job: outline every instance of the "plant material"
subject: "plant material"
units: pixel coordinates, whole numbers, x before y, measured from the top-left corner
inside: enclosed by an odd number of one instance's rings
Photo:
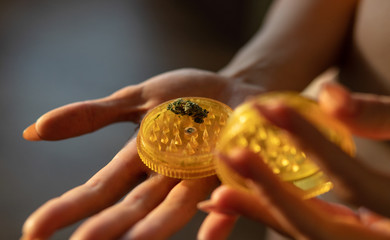
[[[175,101],[167,106],[167,110],[169,110],[178,115],[184,115],[191,116],[196,123],[203,123],[209,112],[205,109],[203,109],[197,104],[188,100],[184,101],[184,100],[180,98]]]

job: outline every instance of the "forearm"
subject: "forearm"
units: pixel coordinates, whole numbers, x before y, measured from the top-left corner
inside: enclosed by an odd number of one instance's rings
[[[301,90],[314,78],[323,71],[335,63],[338,58],[352,21],[357,0],[278,0],[272,5],[264,25],[248,44],[242,48],[228,65],[219,72],[223,75],[238,80],[259,85],[268,90],[282,89]]]

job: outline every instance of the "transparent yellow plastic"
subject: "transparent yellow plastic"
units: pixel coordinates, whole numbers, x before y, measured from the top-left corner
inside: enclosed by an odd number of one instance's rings
[[[266,121],[251,105],[251,103],[244,103],[236,108],[227,123],[221,134],[217,147],[218,150],[226,154],[231,150],[237,148],[249,148],[254,152],[259,154],[262,158],[269,166],[275,174],[279,175],[282,180],[290,182],[305,191],[304,198],[310,198],[329,191],[333,186],[325,174],[323,174],[315,164],[301,151],[291,144],[284,132],[275,126]],[[297,111],[313,124],[331,141],[338,145],[346,152],[352,156],[355,152],[355,146],[351,136],[345,127],[335,120],[329,117],[322,112],[315,101],[309,99],[301,96],[297,93],[291,92],[273,92],[257,96],[254,101],[264,104],[271,101],[278,100],[283,102]],[[222,182],[234,186],[246,189],[245,183],[241,177],[220,161],[217,160],[217,173]]]
[[[172,100],[164,103],[156,107],[148,113],[142,121],[137,139],[137,144],[138,152],[143,162],[151,169],[163,175],[175,178],[188,179],[201,178],[215,174],[215,161],[213,152],[222,127],[223,128],[232,112],[231,108],[224,104],[211,99],[196,97],[182,98],[183,101],[190,101],[208,111],[207,117],[197,122],[192,116],[176,114],[168,109],[168,105],[173,103],[178,100]]]

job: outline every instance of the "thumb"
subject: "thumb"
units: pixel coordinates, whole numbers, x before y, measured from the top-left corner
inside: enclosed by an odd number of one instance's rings
[[[324,84],[319,96],[319,104],[322,110],[342,122],[353,134],[363,137],[375,139],[390,139],[390,96],[381,96],[372,94],[360,93],[352,93],[341,85],[334,83]]]
[[[53,110],[43,115],[34,123],[24,130],[23,137],[27,140],[33,141],[46,140],[59,140],[77,136],[95,131],[111,123],[122,121],[131,121],[138,122],[141,115],[147,110],[142,108],[141,100],[137,96],[137,88],[135,86],[123,89],[108,97],[99,99],[72,103]]]

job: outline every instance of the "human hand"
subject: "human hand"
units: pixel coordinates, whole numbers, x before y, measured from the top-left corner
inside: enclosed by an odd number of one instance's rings
[[[223,186],[214,191],[210,200],[199,204],[199,208],[211,212],[204,222],[199,232],[199,239],[225,239],[234,225],[234,221],[238,215],[243,215],[268,225],[281,233],[296,239],[390,239],[390,220],[382,216],[390,217],[390,209],[388,205],[390,198],[388,187],[390,183],[390,176],[384,173],[376,171],[363,164],[360,160],[349,156],[322,136],[316,128],[291,109],[279,103],[271,106],[255,106],[268,120],[286,131],[294,142],[298,146],[318,164],[334,183],[336,194],[350,203],[361,205],[365,207],[355,212],[343,206],[330,203],[315,198],[303,201],[300,190],[288,183],[280,181],[278,177],[272,173],[258,155],[246,150],[238,150],[229,156],[221,155],[221,159],[233,169],[246,178],[252,191],[248,192]],[[390,126],[386,123],[390,120],[389,112],[390,102],[390,97],[363,94],[352,94],[340,86],[334,84],[325,86],[320,96],[320,106],[328,113],[346,123],[353,133],[378,139],[389,139]]]
[[[142,163],[138,156],[134,138],[114,157],[111,162],[84,184],[71,190],[57,198],[50,200],[33,213],[26,221],[23,230],[23,239],[46,239],[59,229],[82,219],[90,217],[77,229],[71,238],[78,239],[113,239],[121,237],[135,239],[164,239],[178,230],[189,221],[197,209],[196,204],[205,198],[218,183],[217,179],[213,177],[197,180],[185,180],[181,181],[155,174]],[[184,69],[161,74],[137,85],[126,87],[105,98],[75,103],[64,106],[49,112],[40,117],[36,122],[25,130],[24,137],[28,140],[59,140],[77,136],[94,131],[112,123],[120,121],[131,121],[138,124],[146,112],[162,102],[175,98],[187,96],[209,97],[226,103],[233,107],[244,100],[246,96],[261,93],[261,88],[250,86],[210,72],[191,69]],[[116,202],[127,194],[124,200],[118,203]]]

